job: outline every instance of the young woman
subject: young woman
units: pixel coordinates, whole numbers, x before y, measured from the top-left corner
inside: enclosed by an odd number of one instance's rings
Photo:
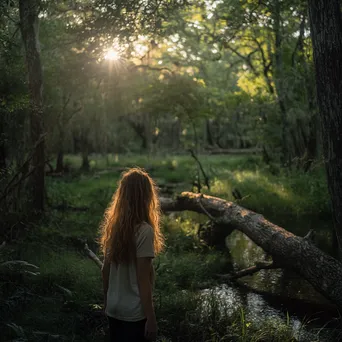
[[[109,319],[110,335],[110,340],[117,342],[137,342],[156,339],[157,325],[153,304],[152,294],[154,279],[152,260],[157,253],[161,251],[163,244],[163,238],[159,228],[160,210],[155,184],[149,175],[141,169],[133,168],[124,173],[110,204],[105,213],[101,228],[101,244],[104,255],[104,263],[102,271],[105,303],[105,312]]]

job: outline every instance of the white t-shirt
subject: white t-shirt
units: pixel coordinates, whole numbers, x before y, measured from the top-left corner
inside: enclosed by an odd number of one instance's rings
[[[127,264],[120,264],[116,266],[113,262],[110,266],[109,284],[107,296],[106,314],[110,317],[125,321],[138,321],[145,318],[141,302],[138,285],[136,271],[136,266],[134,262]],[[138,229],[136,236],[136,254],[137,258],[146,257],[154,258],[154,249],[153,242],[154,236],[153,229],[148,223],[142,223]]]

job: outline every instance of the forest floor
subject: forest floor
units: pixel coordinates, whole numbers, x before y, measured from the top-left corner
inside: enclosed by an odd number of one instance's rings
[[[192,190],[197,168],[195,162],[188,156],[167,157],[150,159],[143,156],[111,156],[106,158],[95,156],[91,160],[89,173],[79,172],[81,161],[78,156],[67,156],[66,161],[71,171],[62,177],[47,177],[47,191],[49,208],[41,222],[28,225],[26,231],[17,242],[12,244],[0,254],[0,319],[1,341],[102,341],[106,332],[106,320],[102,311],[103,297],[100,271],[94,262],[86,257],[77,241],[86,238],[91,249],[98,253],[96,241],[99,225],[104,211],[114,191],[122,169],[126,167],[137,166],[146,168],[155,179],[163,192],[175,193]],[[261,328],[246,320],[243,307],[237,308],[233,314],[220,311],[217,297],[204,297],[200,290],[210,288],[218,284],[215,275],[219,273],[226,273],[231,261],[225,252],[216,251],[203,245],[197,236],[198,225],[207,219],[202,215],[191,213],[182,213],[164,217],[162,226],[166,239],[166,249],[155,261],[157,277],[155,299],[161,337],[162,341],[296,341],[288,320],[279,321],[265,320]],[[329,203],[324,171],[320,165],[305,175],[300,171],[285,171],[275,166],[271,168],[263,165],[259,157],[199,156],[211,182],[210,191],[204,187],[203,192],[234,201],[232,191],[237,188],[242,196],[241,205],[263,214],[270,220],[290,230],[293,222],[303,220],[330,220]],[[329,251],[331,231],[321,230],[318,235],[319,246]],[[22,260],[39,268],[22,263],[2,264],[10,260]]]

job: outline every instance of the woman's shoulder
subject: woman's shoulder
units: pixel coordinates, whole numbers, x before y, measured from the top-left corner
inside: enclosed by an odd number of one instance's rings
[[[138,225],[136,233],[136,238],[139,240],[154,236],[154,232],[152,227],[149,223],[145,222],[142,222],[142,223]]]
[[[149,232],[153,232],[153,228],[152,227],[149,223],[145,222],[142,222],[142,223],[138,225],[137,233],[140,234],[148,234]]]
[[[145,222],[142,222],[138,227],[136,234],[136,242],[138,247],[146,243],[146,242],[153,241],[154,239],[154,233],[153,229],[151,225]]]

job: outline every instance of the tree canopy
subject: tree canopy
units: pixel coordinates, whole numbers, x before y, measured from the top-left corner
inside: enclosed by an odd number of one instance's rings
[[[46,145],[43,163],[47,162],[57,173],[65,170],[64,153],[81,153],[83,157],[83,169],[89,168],[89,153],[106,153],[143,152],[155,154],[171,151],[183,153],[192,148],[199,152],[237,148],[261,148],[266,162],[282,162],[283,166],[298,168],[307,171],[320,155],[320,148],[311,41],[306,2],[281,0],[261,2],[257,0],[184,1],[180,0],[130,1],[85,0],[79,1],[45,1],[31,0],[36,7],[35,37],[40,55],[43,80],[41,130]],[[27,133],[30,120],[30,100],[27,88],[26,62],[29,57],[24,55],[25,36],[20,35],[20,1],[2,2],[0,34],[1,50],[1,119],[0,162],[3,172],[14,173],[28,160],[38,138]],[[50,164],[57,156],[56,165]]]

